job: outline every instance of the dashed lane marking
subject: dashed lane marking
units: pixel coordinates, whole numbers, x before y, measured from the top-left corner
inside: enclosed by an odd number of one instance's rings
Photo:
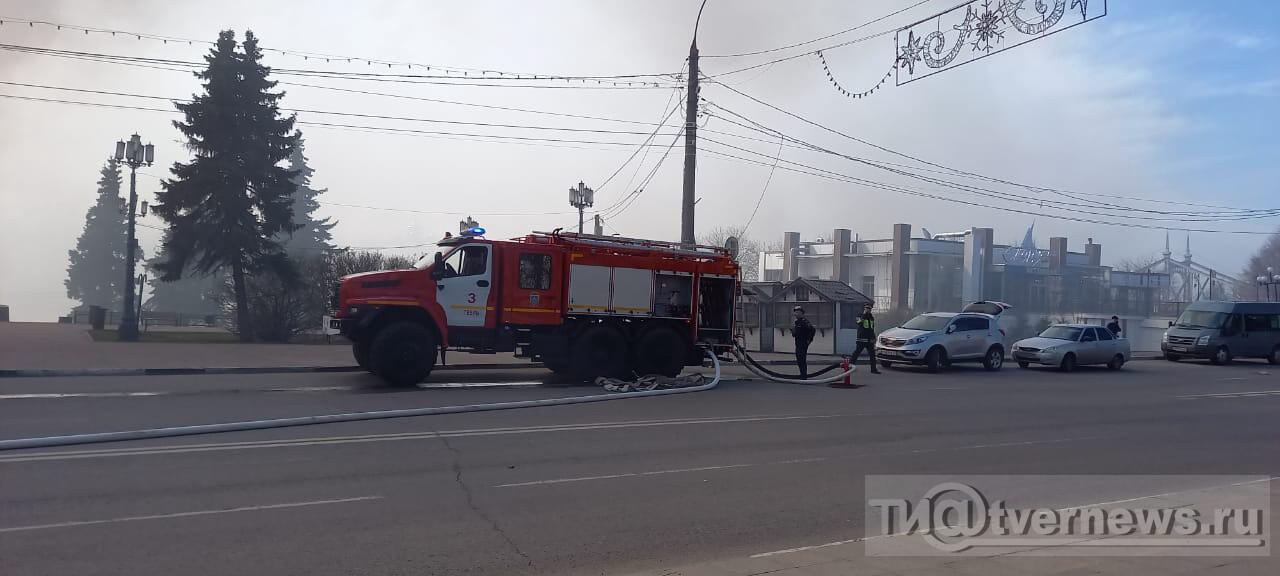
[[[362,496],[350,498],[250,506],[222,509],[205,510],[140,516],[123,517],[107,519],[74,521],[35,525],[8,527],[0,527],[0,533],[18,532],[129,522],[181,518],[243,512],[261,511],[347,503],[380,499],[383,496]]]
[[[1189,400],[1214,399],[1245,398],[1276,396],[1280,396],[1280,390],[1266,390],[1262,391],[1247,391],[1223,393],[1185,395],[1177,396],[1178,399]]]
[[[754,416],[605,422],[591,423],[481,429],[471,429],[330,437],[314,437],[274,440],[233,442],[69,451],[23,452],[0,455],[0,463],[151,455],[274,448],[428,439],[442,437],[447,438],[620,429],[712,424],[773,422],[838,418],[847,415],[758,415]],[[855,416],[870,414],[849,414]]]

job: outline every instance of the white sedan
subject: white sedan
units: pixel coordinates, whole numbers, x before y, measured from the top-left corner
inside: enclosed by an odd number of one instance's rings
[[[1105,327],[1083,324],[1055,324],[1044,330],[1039,336],[1018,341],[1013,345],[1012,356],[1021,368],[1026,368],[1033,364],[1056,366],[1065,371],[1073,371],[1078,365],[1103,364],[1116,371],[1132,356],[1128,340],[1114,337]]]

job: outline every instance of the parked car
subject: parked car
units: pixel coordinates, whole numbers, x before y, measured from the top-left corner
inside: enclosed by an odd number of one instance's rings
[[[1273,364],[1280,364],[1280,303],[1256,302],[1221,302],[1199,301],[1189,305],[1163,335],[1161,348],[1167,360],[1176,361],[1185,358],[1208,358],[1212,364],[1227,364],[1237,357],[1251,357],[1264,358]]]
[[[1073,371],[1078,365],[1105,364],[1109,369],[1118,370],[1131,358],[1131,348],[1128,340],[1114,337],[1105,327],[1083,324],[1054,324],[1044,330],[1038,336],[1021,340],[1013,344],[1012,357],[1022,369],[1034,364],[1054,366],[1068,372]]]
[[[998,327],[1003,335],[1007,337],[1007,331],[1004,325],[1007,318],[1005,313],[1013,308],[1013,306],[1004,302],[994,301],[977,301],[967,305],[960,311],[963,313],[977,313],[986,314],[996,318]]]
[[[1005,350],[1002,332],[998,325],[998,319],[990,314],[965,312],[955,313],[924,313],[898,327],[884,331],[879,337],[876,352],[877,359],[882,366],[891,367],[896,363],[924,365],[931,371],[936,371],[954,362],[967,361],[981,361],[987,370],[999,370],[1003,364]]]

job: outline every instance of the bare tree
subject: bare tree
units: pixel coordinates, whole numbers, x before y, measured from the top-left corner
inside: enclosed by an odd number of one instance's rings
[[[1157,254],[1147,254],[1122,259],[1117,262],[1113,269],[1126,272],[1145,272],[1162,261],[1163,257]]]
[[[723,246],[729,237],[736,237],[738,241],[738,256],[737,260],[741,269],[741,275],[744,281],[755,281],[758,277],[759,254],[762,250],[760,243],[751,238],[742,236],[743,230],[741,226],[718,226],[698,238],[698,243],[706,245]]]
[[[1241,280],[1251,283],[1259,276],[1265,274],[1268,266],[1280,271],[1280,229],[1276,229],[1278,234],[1269,236],[1267,240],[1262,244],[1250,259],[1242,273]]]

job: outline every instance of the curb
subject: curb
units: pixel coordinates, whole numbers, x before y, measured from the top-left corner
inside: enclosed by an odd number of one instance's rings
[[[67,377],[98,376],[160,376],[185,375],[270,374],[309,373],[341,373],[360,372],[365,371],[358,366],[282,366],[280,367],[222,367],[200,368],[116,368],[94,369],[0,369],[0,378]],[[491,363],[487,364],[445,365],[436,367],[435,371],[503,370],[512,369],[542,368],[544,364],[538,363],[506,364]]]

